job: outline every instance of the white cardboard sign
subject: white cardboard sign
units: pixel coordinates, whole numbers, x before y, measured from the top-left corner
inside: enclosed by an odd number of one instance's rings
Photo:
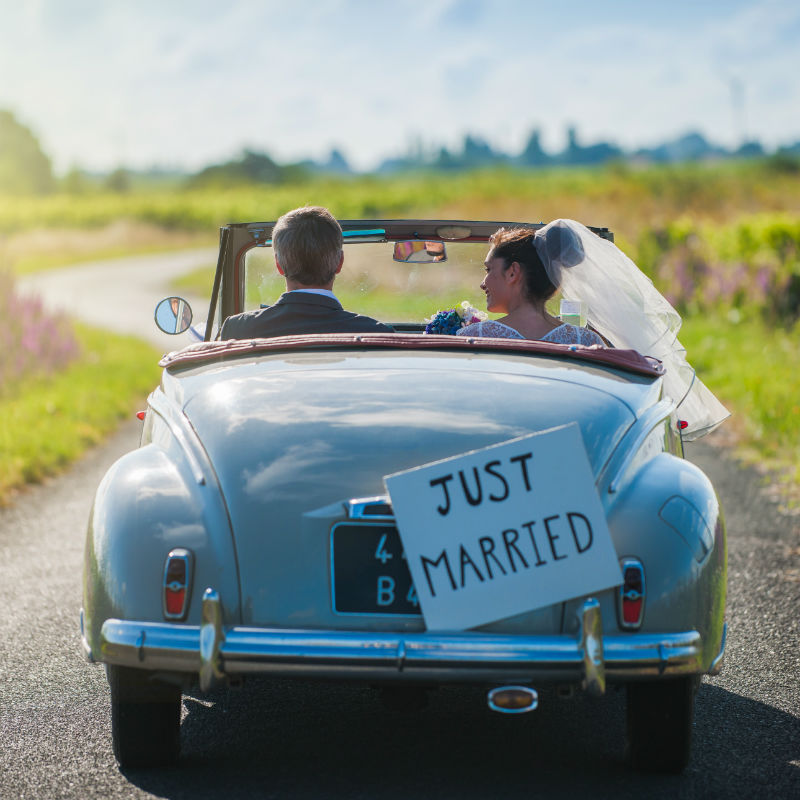
[[[594,593],[622,583],[621,571],[578,425],[573,423],[385,477],[405,554],[428,630],[463,630],[590,593]]]

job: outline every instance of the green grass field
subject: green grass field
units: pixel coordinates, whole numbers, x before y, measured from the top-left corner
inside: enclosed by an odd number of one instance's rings
[[[27,483],[36,482],[56,473],[114,430],[123,418],[144,407],[146,396],[157,384],[160,372],[157,362],[160,355],[155,349],[133,338],[122,337],[76,325],[82,355],[61,373],[51,377],[26,378],[14,387],[5,387],[0,399],[0,506],[9,502],[15,489]]]
[[[737,435],[740,455],[771,470],[785,485],[787,496],[797,496],[800,472],[800,172],[767,161],[641,168],[614,165],[592,169],[525,171],[499,169],[463,174],[425,174],[390,178],[370,176],[218,191],[0,198],[0,267],[22,272],[120,254],[215,243],[217,226],[227,222],[274,219],[287,210],[302,204],[326,204],[340,219],[368,217],[423,217],[536,221],[565,216],[614,230],[620,247],[630,254],[685,316],[681,338],[701,378],[735,414],[726,426]],[[56,379],[25,382],[5,390],[0,405],[3,420],[0,467],[0,503],[11,487],[50,474],[100,438],[153,387],[158,376],[152,351],[143,345],[80,329],[87,356]],[[337,288],[345,306],[390,320],[395,314],[397,288],[388,286],[348,287],[343,281]],[[435,290],[416,297],[419,319],[464,298],[478,303],[481,294]],[[211,267],[181,279],[176,289],[206,295],[211,291]],[[16,431],[47,430],[26,443]],[[274,278],[274,297],[282,285]]]
[[[725,424],[738,442],[737,453],[744,461],[755,466],[780,484],[781,493],[789,505],[798,506],[800,499],[800,322],[790,329],[772,327],[759,318],[732,321],[726,317],[697,316],[685,320],[680,337],[698,374],[734,415]]]
[[[278,185],[246,186],[227,190],[136,192],[121,194],[52,195],[44,197],[0,197],[0,234],[8,236],[31,230],[75,229],[96,230],[122,220],[150,225],[166,231],[193,231],[213,237],[216,227],[229,222],[274,220],[288,209],[306,204],[325,205],[340,219],[372,217],[427,217],[537,221],[569,216],[591,225],[612,227],[627,242],[636,242],[643,231],[660,228],[681,218],[718,223],[761,212],[800,214],[800,173],[779,169],[770,160],[637,168],[621,165],[587,168],[528,170],[505,168],[463,173],[428,173],[404,176],[357,176]]]

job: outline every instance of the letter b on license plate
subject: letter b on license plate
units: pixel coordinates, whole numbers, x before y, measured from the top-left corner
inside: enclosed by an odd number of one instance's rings
[[[406,561],[398,532],[394,526],[383,524],[353,523],[342,523],[332,528],[332,547],[331,551],[333,607],[337,613],[352,614],[382,614],[419,616],[421,612]]]

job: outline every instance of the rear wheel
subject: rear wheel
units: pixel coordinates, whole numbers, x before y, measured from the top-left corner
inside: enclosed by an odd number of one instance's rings
[[[151,680],[151,673],[138,669],[109,665],[107,671],[111,694],[112,739],[114,755],[121,767],[146,767],[170,764],[178,759],[180,745],[179,738],[181,699],[181,692],[179,688]]]
[[[627,684],[627,727],[628,749],[631,762],[635,768],[647,771],[679,773],[687,766],[690,754],[696,680],[691,676],[664,680]]]

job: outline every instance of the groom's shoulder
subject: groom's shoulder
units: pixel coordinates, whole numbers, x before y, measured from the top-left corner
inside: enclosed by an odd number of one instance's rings
[[[224,339],[239,338],[248,338],[253,335],[251,331],[254,325],[276,307],[265,305],[257,309],[242,312],[228,317],[223,324],[220,334],[220,338]]]
[[[394,328],[390,325],[369,316],[350,311],[344,310],[341,313],[348,326],[352,325],[356,332],[376,331],[377,332],[393,332]]]

